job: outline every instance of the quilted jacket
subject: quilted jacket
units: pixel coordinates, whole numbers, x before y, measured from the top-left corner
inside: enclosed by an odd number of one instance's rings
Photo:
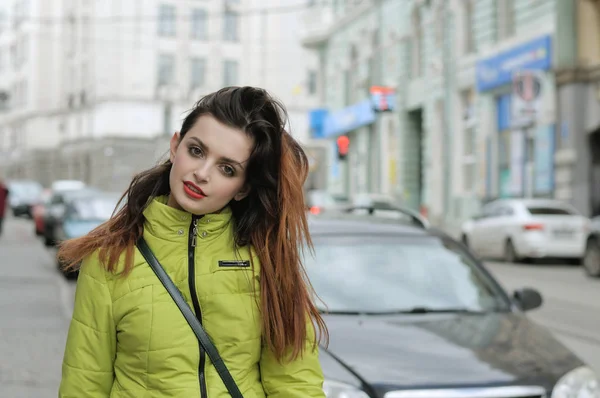
[[[100,264],[96,254],[83,261],[77,285],[75,304],[64,356],[59,398],[110,398],[181,397],[220,398],[229,396],[222,382],[181,313],[140,253],[136,250],[133,271],[125,277],[107,272]],[[219,351],[245,398],[325,398],[322,388],[323,377],[316,350],[312,349],[314,335],[312,326],[304,354],[298,360],[281,364],[261,342],[261,318],[256,296],[259,292],[259,260],[253,256],[254,271],[249,261],[254,252],[247,247],[234,250],[231,211],[228,207],[219,213],[197,217],[166,205],[167,197],[158,197],[145,210],[144,238],[156,256],[198,317]]]

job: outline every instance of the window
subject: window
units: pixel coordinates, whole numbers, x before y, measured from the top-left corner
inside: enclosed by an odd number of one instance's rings
[[[199,40],[207,40],[207,15],[206,10],[202,9],[194,9],[192,13],[191,28],[191,38]]]
[[[200,87],[204,85],[205,81],[206,60],[199,58],[192,58],[190,64],[190,87],[195,88]]]
[[[226,11],[224,15],[224,40],[229,41],[239,41],[238,32],[238,21],[239,19],[237,13],[230,11]]]
[[[514,0],[504,0],[496,2],[497,12],[497,39],[502,40],[512,36],[515,34],[515,5]]]
[[[7,27],[6,26],[7,18],[6,14],[1,11],[0,12],[0,35],[1,37],[4,31],[5,31]]]
[[[421,76],[422,70],[421,60],[422,52],[423,39],[421,19],[419,13],[419,9],[415,9],[413,13],[412,20],[412,29],[413,35],[412,40],[411,63],[411,78],[417,78]]]
[[[443,5],[439,4],[434,9],[434,39],[436,49],[441,49],[443,44],[444,36],[444,30],[445,24],[444,19],[445,17],[444,12]]]
[[[474,33],[474,0],[465,0],[463,3],[464,10],[463,32],[463,36],[464,54],[470,54],[476,51]]]
[[[466,193],[473,193],[476,189],[477,170],[476,169],[476,145],[477,143],[474,104],[474,97],[475,95],[473,90],[467,90],[461,93],[461,97],[463,121],[463,146],[462,150],[463,168],[463,188]]]
[[[21,99],[21,105],[26,105],[28,101],[28,84],[26,80],[24,80],[20,83]]]
[[[158,85],[165,85],[173,83],[175,72],[175,59],[173,55],[169,54],[159,54],[158,69]]]
[[[223,83],[225,87],[230,86],[236,85],[238,80],[238,63],[239,62],[235,61],[228,60],[224,62],[224,83]]]
[[[313,70],[309,70],[308,73],[308,83],[307,85],[309,94],[313,95],[317,93],[317,72]]]
[[[159,9],[158,30],[159,36],[163,36],[167,37],[171,36],[175,36],[176,32],[176,13],[175,6],[162,4]]]
[[[21,66],[27,61],[28,57],[29,43],[28,36],[23,36],[19,42],[18,55],[18,62],[19,66]]]
[[[541,206],[528,206],[527,211],[532,215],[576,215],[577,213],[566,208],[557,207]]]
[[[11,44],[10,49],[10,54],[11,64],[15,70],[18,68],[18,50],[16,44]]]

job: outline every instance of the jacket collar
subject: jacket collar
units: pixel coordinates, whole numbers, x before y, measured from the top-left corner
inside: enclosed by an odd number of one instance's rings
[[[153,199],[143,212],[145,219],[144,229],[151,234],[160,238],[172,241],[179,241],[187,239],[192,221],[192,214],[182,210],[176,209],[167,205],[168,196],[160,196]],[[197,220],[197,231],[198,241],[208,241],[219,236],[223,231],[229,227],[232,220],[232,213],[231,209],[228,205],[218,213],[213,213],[195,217]]]

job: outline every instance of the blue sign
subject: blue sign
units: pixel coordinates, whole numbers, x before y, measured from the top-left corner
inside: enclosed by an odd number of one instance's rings
[[[500,133],[511,128],[511,103],[512,99],[511,94],[507,94],[497,97],[496,101],[497,119],[497,131]]]
[[[311,136],[314,138],[324,138],[323,131],[324,123],[328,113],[329,112],[325,109],[318,108],[320,109],[314,109],[309,112],[309,125],[311,132]]]
[[[325,120],[323,130],[323,137],[327,137],[336,136],[353,130],[360,127],[371,124],[376,120],[376,116],[372,106],[372,101],[369,99],[353,105],[336,112],[330,113]]]
[[[536,194],[550,194],[554,188],[554,165],[555,139],[555,132],[554,125],[539,126],[535,134],[534,153],[534,190]]]
[[[511,83],[513,74],[520,70],[550,70],[552,63],[552,38],[548,35],[539,38],[498,54],[490,58],[478,61],[476,68],[477,89],[480,92],[492,89],[496,87]]]

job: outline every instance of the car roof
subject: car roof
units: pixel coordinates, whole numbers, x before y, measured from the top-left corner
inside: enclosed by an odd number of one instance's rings
[[[432,235],[428,230],[416,224],[401,220],[374,216],[360,215],[348,215],[344,214],[328,215],[313,215],[309,216],[309,228],[312,236],[336,235],[340,236],[359,235],[388,235],[393,236],[401,235],[428,236]]]

